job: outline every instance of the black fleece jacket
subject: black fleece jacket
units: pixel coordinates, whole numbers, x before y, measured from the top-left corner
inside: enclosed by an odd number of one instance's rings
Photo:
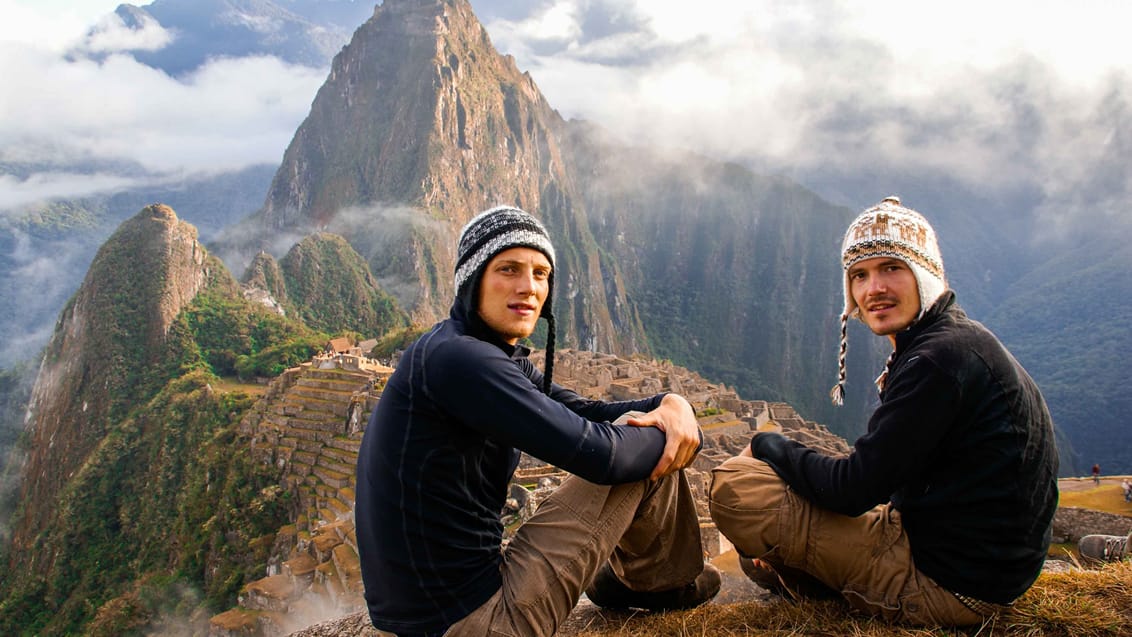
[[[609,423],[629,410],[649,411],[659,406],[663,396],[613,403],[589,400],[554,384],[549,395],[542,393],[542,375],[527,358],[528,350],[501,342],[478,321],[469,321],[463,302],[457,299],[447,320],[440,322],[405,351],[369,421],[358,456],[355,522],[367,606],[376,627],[403,635],[438,634],[481,605],[501,586],[501,511],[520,450],[597,484],[616,484],[646,479],[662,454],[666,435],[654,427],[613,426]]]
[[[895,353],[878,406],[849,457],[833,459],[777,434],[757,434],[750,443],[754,456],[768,462],[793,490],[820,507],[854,517],[890,500],[901,513],[917,568],[947,589],[990,602],[1009,603],[1026,591],[1039,574],[1051,539],[1051,522],[1057,503],[1058,460],[1051,418],[1041,393],[1027,373],[990,331],[964,314],[949,290],[914,326],[897,335]]]

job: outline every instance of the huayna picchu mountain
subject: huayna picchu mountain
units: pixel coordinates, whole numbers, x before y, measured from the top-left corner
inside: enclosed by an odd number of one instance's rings
[[[598,349],[628,351],[644,348],[641,325],[621,280],[616,256],[600,251],[561,144],[567,124],[547,103],[529,76],[519,71],[512,58],[498,55],[466,0],[391,0],[378,7],[373,18],[357,30],[351,43],[334,59],[331,72],[286,152],[263,208],[252,222],[264,249],[279,235],[325,229],[343,236],[367,259],[375,275],[423,325],[446,313],[452,296],[451,279],[456,231],[474,214],[497,203],[508,203],[537,211],[561,243],[562,290],[573,300],[558,322],[565,337]]]
[[[459,229],[475,213],[501,203],[529,209],[546,224],[559,252],[555,307],[560,342],[568,346],[622,354],[647,353],[693,368],[750,394],[790,401],[816,420],[863,430],[866,391],[859,386],[840,413],[831,407],[825,393],[835,380],[841,293],[836,245],[853,212],[828,204],[789,180],[761,178],[748,169],[684,152],[663,152],[624,142],[588,123],[564,120],[543,97],[531,76],[495,50],[466,0],[386,0],[334,60],[330,74],[286,152],[262,208],[216,249],[236,268],[257,254],[321,230],[344,236],[417,325],[426,326],[446,314],[452,298],[453,249]],[[870,377],[883,359],[865,346],[850,351],[853,377]],[[240,245],[236,237],[255,237]]]

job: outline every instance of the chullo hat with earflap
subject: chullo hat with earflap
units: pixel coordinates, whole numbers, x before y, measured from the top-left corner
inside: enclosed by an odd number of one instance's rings
[[[923,215],[902,205],[898,197],[889,196],[876,205],[863,211],[850,225],[844,237],[841,250],[843,271],[844,310],[840,317],[839,380],[830,393],[834,404],[843,405],[846,374],[847,324],[849,318],[860,318],[860,310],[851,292],[848,272],[853,265],[867,259],[882,257],[896,258],[908,264],[914,275],[918,288],[920,307],[916,322],[947,289],[945,272],[935,232]],[[878,389],[882,388],[892,356],[876,381]]]

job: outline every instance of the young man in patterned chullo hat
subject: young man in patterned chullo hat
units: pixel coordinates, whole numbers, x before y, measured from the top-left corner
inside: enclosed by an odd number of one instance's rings
[[[989,330],[965,315],[948,288],[935,232],[922,215],[890,197],[860,214],[847,231],[842,246],[845,310],[841,317],[840,374],[831,397],[840,405],[844,392],[848,318],[857,318],[894,347],[878,380],[879,404],[848,457],[830,458],[776,433],[756,433],[745,451],[714,469],[710,503],[713,520],[741,555],[744,572],[770,588],[842,595],[856,608],[891,621],[922,625],[972,625],[1007,609],[1038,578],[1051,540],[1051,521],[1057,502],[1058,459],[1050,416],[1041,393],[1027,373]]]

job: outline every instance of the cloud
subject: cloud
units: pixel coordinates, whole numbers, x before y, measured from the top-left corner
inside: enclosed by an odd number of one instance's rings
[[[703,0],[691,11],[686,4],[631,0],[477,0],[473,3],[497,48],[516,57],[560,113],[598,123],[630,143],[682,147],[802,179],[817,172],[942,173],[974,189],[1001,190],[1027,185],[1070,199],[1098,164],[1115,158],[1090,147],[1068,155],[1064,149],[1099,143],[1128,125],[1110,104],[1126,102],[1127,68],[1132,68],[1132,48],[1122,45],[1132,6],[1089,0],[1077,4],[961,1],[938,6],[882,0],[870,3]],[[1,32],[0,71],[6,82],[0,105],[0,162],[44,163],[36,177],[8,175],[6,200],[17,203],[38,195],[73,196],[138,175],[63,167],[65,159],[139,166],[152,177],[232,170],[253,164],[278,162],[325,77],[325,70],[290,66],[271,58],[218,59],[179,81],[118,53],[99,61],[64,59],[57,46],[18,34],[10,26]],[[100,31],[106,52],[128,45],[120,19],[108,15]],[[0,0],[0,7],[31,20],[32,11],[11,0]],[[155,24],[141,39],[153,47],[165,36]]]
[[[140,24],[133,27],[127,25],[118,14],[108,14],[101,19],[82,43],[81,48],[89,53],[108,53],[135,50],[152,51],[161,49],[173,40],[173,34],[160,26],[158,22],[149,15],[140,15]]]
[[[256,164],[278,162],[325,77],[325,70],[289,65],[271,56],[214,60],[180,81],[122,54],[113,54],[100,61],[85,59],[67,60],[58,52],[10,43],[0,43],[0,76],[5,77],[5,99],[0,100],[0,162],[53,165],[56,173],[60,164],[107,162],[140,166],[151,176],[225,172]],[[66,197],[88,194],[96,179],[63,179],[57,174],[43,174],[19,183],[19,191]],[[61,186],[56,192],[48,188],[49,184]],[[121,185],[107,179],[109,187]]]
[[[10,175],[0,174],[0,215],[17,211],[22,207],[49,199],[61,192],[66,192],[72,197],[81,197],[97,193],[119,190],[138,184],[138,179],[103,173],[87,174],[64,172],[45,171],[35,173],[23,179]]]
[[[566,116],[595,121],[631,142],[692,148],[721,158],[740,160],[772,170],[815,171],[889,170],[942,172],[975,188],[1008,189],[1061,174],[1060,162],[1049,160],[1078,140],[1107,137],[1119,123],[1098,114],[1127,81],[1124,71],[1132,62],[1132,47],[1124,46],[1123,26],[1132,18],[1132,7],[1094,0],[1082,4],[961,1],[938,6],[884,0],[873,3],[703,0],[691,12],[686,5],[635,0],[559,0],[540,4],[527,19],[495,19],[486,25],[494,43],[531,74],[551,103]]]
[[[85,271],[94,255],[100,235],[103,239],[112,229],[106,229],[88,238],[50,241],[34,239],[16,228],[9,228],[5,231],[9,251],[6,255],[6,271],[11,277],[3,287],[6,296],[3,306],[8,309],[16,309],[19,317],[54,317],[61,306],[78,285],[73,273]],[[54,324],[51,320],[33,323],[21,320],[13,320],[6,323],[8,330],[0,346],[0,363],[32,359],[54,331]]]
[[[0,22],[0,43],[19,43],[60,52],[74,45],[100,17],[112,12],[118,3],[114,0],[84,0],[77,2],[70,0],[0,0],[0,15],[5,16]]]

